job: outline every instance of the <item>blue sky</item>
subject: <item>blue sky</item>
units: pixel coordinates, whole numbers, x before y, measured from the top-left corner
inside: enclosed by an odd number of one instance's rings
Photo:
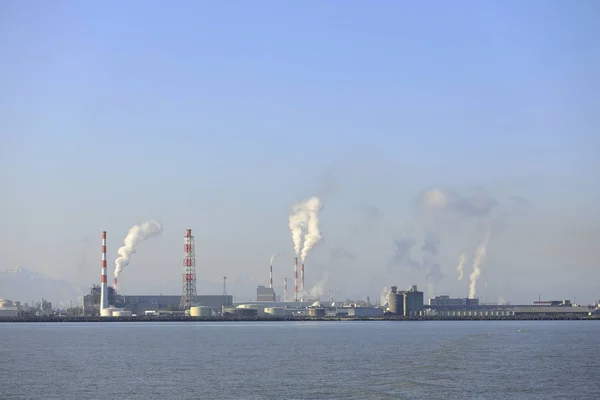
[[[549,273],[540,290],[563,281],[567,262],[583,269],[561,296],[574,296],[582,290],[591,302],[599,289],[585,282],[587,274],[600,278],[593,238],[598,238],[599,163],[600,65],[600,5],[595,1],[413,2],[402,1],[256,2],[181,2],[168,6],[160,2],[53,2],[4,1],[0,7],[0,155],[3,205],[0,266],[21,266],[88,285],[96,279],[96,239],[102,229],[109,230],[109,248],[116,249],[132,224],[153,218],[165,224],[165,234],[139,253],[123,276],[132,291],[143,292],[150,286],[173,280],[178,291],[181,236],[188,227],[195,230],[205,278],[216,285],[225,272],[240,295],[251,296],[255,285],[265,280],[260,265],[274,251],[292,254],[287,222],[288,205],[310,195],[322,196],[327,204],[323,214],[326,242],[314,255],[314,264],[327,263],[326,248],[331,241],[347,247],[345,229],[358,221],[361,204],[377,206],[387,222],[377,230],[378,245],[367,246],[349,268],[354,278],[331,278],[347,295],[362,296],[403,277],[386,276],[370,263],[383,264],[395,235],[415,228],[410,203],[420,190],[441,185],[459,191],[483,187],[499,198],[518,195],[530,200],[536,210],[512,230],[531,229],[541,248],[555,241],[566,243],[578,233],[589,239],[573,261],[569,246],[552,266],[539,249],[517,256],[533,276]],[[509,289],[490,288],[490,297],[504,296],[529,301],[528,287],[510,283],[504,259],[494,272],[507,281]],[[443,270],[452,271],[458,249],[448,246]],[[465,295],[450,276],[441,283],[440,290]],[[550,238],[535,218],[543,219],[557,235]],[[88,252],[86,268],[77,265],[80,253]],[[370,279],[368,288],[359,284]]]

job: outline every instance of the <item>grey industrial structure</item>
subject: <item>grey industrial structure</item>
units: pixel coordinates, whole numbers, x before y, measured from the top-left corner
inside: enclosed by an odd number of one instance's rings
[[[487,304],[479,304],[478,299],[464,298],[451,298],[448,296],[439,296],[429,299],[429,305],[425,307],[427,315],[447,317],[496,317],[511,316],[530,317],[589,316],[593,316],[598,314],[598,308],[591,306],[575,306],[568,300],[534,301],[531,305]]]
[[[148,311],[175,311],[180,310],[182,295],[134,295],[130,296],[117,294],[113,287],[108,287],[108,301],[109,305],[119,308],[123,308],[130,311],[134,314],[142,314]],[[215,311],[220,312],[223,306],[231,306],[233,303],[233,296],[229,295],[196,295],[196,305],[209,306]],[[89,294],[83,297],[83,306],[85,315],[95,315],[99,314],[100,297],[100,286],[94,285],[91,289]]]
[[[257,287],[257,296],[256,298],[257,302],[272,302],[276,301],[276,295],[274,289],[270,287],[266,287],[261,285]]]
[[[418,316],[423,314],[424,306],[424,297],[423,292],[417,290],[417,286],[413,285],[411,289],[406,291],[398,291],[396,286],[392,286],[389,296],[389,313],[400,316]]]

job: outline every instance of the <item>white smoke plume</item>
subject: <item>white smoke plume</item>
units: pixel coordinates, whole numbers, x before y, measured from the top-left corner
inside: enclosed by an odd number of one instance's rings
[[[459,262],[457,266],[458,278],[457,280],[460,281],[463,279],[464,273],[464,264],[465,264],[467,260],[466,255],[464,252],[461,252],[459,256]]]
[[[391,287],[389,286],[385,286],[382,290],[380,294],[379,306],[386,307],[389,305],[389,296],[391,292]]]
[[[136,248],[138,244],[148,239],[149,238],[157,236],[161,234],[163,229],[160,223],[155,221],[148,221],[130,228],[124,240],[125,245],[118,249],[118,257],[115,262],[116,265],[114,273],[115,280],[129,263],[131,256],[136,253]]]
[[[310,250],[322,240],[319,227],[319,214],[323,207],[321,200],[316,197],[313,197],[306,202],[306,206],[308,217],[306,228],[306,233],[302,250],[301,257],[302,262],[304,262]]]
[[[297,204],[292,207],[292,212],[289,218],[289,225],[294,246],[294,251],[296,256],[300,256],[303,262],[311,249],[322,240],[319,228],[319,213],[322,209],[323,205],[320,199],[316,197],[312,197],[309,199]]]
[[[475,298],[476,292],[476,287],[477,281],[481,274],[481,270],[480,268],[482,264],[485,259],[486,249],[489,239],[490,233],[489,228],[486,232],[485,237],[483,241],[477,248],[474,255],[473,266],[473,271],[470,276],[469,294],[469,298]]]
[[[329,279],[329,275],[326,270],[322,279],[309,290],[306,290],[301,293],[301,297],[305,299],[312,300],[318,300],[322,297],[325,292],[325,288],[327,283]]]
[[[278,258],[279,254],[280,253],[275,253],[271,256],[270,261],[270,265],[272,266],[275,260]]]
[[[298,203],[292,207],[292,211],[289,220],[289,226],[292,236],[293,243],[295,255],[299,256],[301,251],[304,231],[305,225],[308,219],[308,213],[303,203]]]

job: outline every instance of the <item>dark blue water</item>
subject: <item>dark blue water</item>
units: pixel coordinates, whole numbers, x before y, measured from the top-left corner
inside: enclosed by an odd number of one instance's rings
[[[123,399],[164,400],[201,399],[555,399],[600,399],[600,321],[441,322],[375,322],[117,323],[0,324],[0,399]]]

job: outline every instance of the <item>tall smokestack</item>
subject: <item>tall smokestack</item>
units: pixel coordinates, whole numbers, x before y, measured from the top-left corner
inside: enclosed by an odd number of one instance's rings
[[[287,281],[287,277],[285,277],[284,280],[284,292],[283,297],[284,301],[287,301],[288,293]]]
[[[294,301],[297,302],[298,300],[298,257],[295,257],[294,272]]]
[[[301,296],[301,301],[304,301],[304,263],[301,264],[300,275],[300,284],[301,288],[300,292]]]
[[[101,267],[101,293],[100,310],[108,308],[108,304],[107,281],[107,272],[106,249],[106,231],[102,231],[102,244]]]
[[[270,272],[269,287],[270,288],[272,289],[273,287],[273,281],[272,272],[273,268],[271,264],[270,268]]]

